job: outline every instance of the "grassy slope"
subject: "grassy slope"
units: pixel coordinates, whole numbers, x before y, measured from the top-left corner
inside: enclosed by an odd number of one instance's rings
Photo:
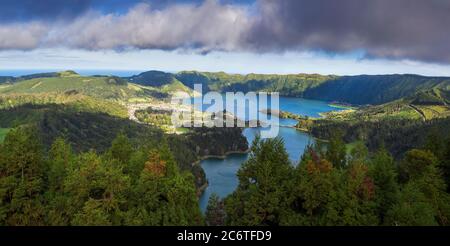
[[[113,76],[81,76],[72,71],[64,71],[66,72],[53,73],[38,75],[23,76],[15,79],[15,83],[7,83],[0,85],[0,94],[23,94],[46,93],[78,93],[97,98],[123,102],[134,101],[141,101],[150,98],[165,98],[176,89],[189,92],[191,90],[176,80],[169,83],[165,83],[160,86],[151,86],[151,83],[147,84],[143,83],[138,84],[129,82],[127,79]]]
[[[324,114],[324,118],[309,120],[309,124],[303,123],[298,126],[307,125],[307,129],[316,137],[326,139],[337,131],[341,131],[344,135],[344,140],[348,143],[347,148],[350,151],[357,142],[363,141],[372,151],[384,146],[397,158],[401,157],[406,150],[419,147],[423,145],[431,131],[436,131],[444,137],[450,137],[448,129],[450,129],[450,108],[447,103],[448,98],[442,95],[435,97],[435,92],[426,92],[424,93],[419,93],[412,97],[405,98],[384,104],[373,106],[367,106],[354,110],[346,110]]]
[[[81,111],[92,112],[101,112],[120,117],[127,117],[127,111],[124,104],[130,102],[147,102],[155,98],[165,98],[173,90],[185,86],[180,83],[167,85],[162,88],[157,88],[130,83],[123,79],[116,77],[95,76],[89,77],[83,77],[71,71],[57,73],[45,74],[40,77],[40,75],[25,76],[13,83],[4,84],[0,86],[0,108],[6,108],[15,107],[25,104],[33,104],[37,105],[48,104],[62,104]]]
[[[432,91],[420,92],[413,96],[404,98],[380,105],[362,107],[355,110],[345,110],[338,112],[333,112],[324,114],[326,120],[355,121],[373,121],[393,119],[431,120],[437,118],[445,118],[450,116],[450,108],[447,103],[449,100],[448,95],[444,95],[441,90],[436,89]]]
[[[94,97],[106,99],[122,100],[142,95],[145,96],[145,90],[141,88],[131,88],[126,84],[118,84],[112,78],[106,77],[58,77],[56,78],[39,78],[22,81],[9,86],[8,87],[0,88],[0,93],[6,94],[21,93],[50,93],[48,92],[63,93],[73,91]]]
[[[77,111],[94,112],[92,113],[99,112],[106,113],[110,115],[124,118],[128,116],[127,109],[121,104],[117,102],[105,100],[80,94],[50,93],[35,93],[33,94],[17,94],[5,95],[0,94],[0,109],[9,109],[19,107],[19,106],[28,104],[35,105],[45,105],[52,104],[65,106]]]

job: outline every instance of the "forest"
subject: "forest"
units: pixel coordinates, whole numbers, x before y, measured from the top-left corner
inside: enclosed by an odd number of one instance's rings
[[[361,143],[348,152],[340,134],[333,135],[326,147],[321,142],[308,146],[299,164],[290,162],[283,140],[279,138],[261,140],[258,136],[252,144],[250,157],[238,170],[239,186],[233,193],[223,200],[214,195],[210,199],[204,215],[200,212],[194,176],[190,172],[180,169],[167,140],[136,147],[125,134],[119,133],[106,151],[100,154],[94,151],[76,152],[64,138],[56,138],[47,152],[39,137],[32,128],[19,127],[9,131],[0,147],[0,224],[7,225],[234,225],[448,225],[450,216],[450,195],[448,191],[450,180],[450,139],[432,137],[420,148],[408,150],[402,159],[397,161],[382,147],[372,153]]]
[[[301,225],[305,226],[360,225],[389,225],[394,226],[417,225],[448,225],[450,213],[450,197],[448,191],[450,168],[450,139],[434,138],[420,149],[410,149],[401,160],[395,161],[386,149],[380,148],[371,155],[364,144],[359,144],[348,154],[341,136],[334,134],[326,148],[319,142],[313,146],[308,146],[300,162],[295,166],[290,162],[282,139],[255,140],[252,145],[252,153],[250,159],[244,163],[238,172],[239,186],[231,195],[222,200],[215,196],[211,197],[206,214],[206,223],[210,225]]]
[[[9,132],[0,148],[0,223],[4,225],[197,225],[202,223],[202,217],[198,205],[193,175],[185,171],[180,171],[173,156],[165,143],[146,148],[134,149],[125,135],[118,135],[106,153],[99,155],[93,151],[75,154],[70,145],[62,138],[56,139],[47,154],[44,154],[42,145],[32,130],[19,128]]]

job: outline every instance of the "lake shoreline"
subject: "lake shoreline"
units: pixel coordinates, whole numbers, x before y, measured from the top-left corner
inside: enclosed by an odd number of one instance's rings
[[[212,159],[219,159],[223,160],[233,154],[246,154],[250,153],[250,146],[247,150],[243,151],[228,151],[226,152],[222,155],[207,155],[199,158],[198,160],[191,164],[194,166],[195,165],[200,165],[201,167],[201,162],[205,160]],[[200,199],[200,198],[209,185],[209,182],[207,178],[206,181],[202,186],[200,186],[197,190],[197,198]]]
[[[209,195],[213,193],[219,194],[224,193],[223,195],[229,194],[231,190],[224,189],[222,184],[218,186],[222,181],[227,180],[224,175],[231,175],[229,166],[221,171],[220,165],[213,165],[216,164],[220,164],[221,160],[225,160],[237,158],[238,162],[234,161],[233,163],[241,163],[238,165],[241,165],[245,158],[237,156],[232,156],[232,154],[246,154],[250,152],[250,145],[247,151],[229,151],[222,155],[205,155],[195,162],[194,165],[200,165],[205,172],[206,178],[205,184],[198,188],[198,197],[202,211],[206,208]],[[293,101],[286,101],[287,105],[290,105],[290,107],[283,108],[283,112],[286,117],[282,118],[293,120],[298,123],[300,119],[314,119],[323,118],[323,112],[338,111],[342,110],[345,107],[335,107],[338,105],[330,105],[335,103],[333,102],[326,102],[297,97],[288,97],[291,98],[304,99],[306,101],[300,100],[292,102]],[[299,152],[301,153],[310,141],[315,142],[327,142],[326,140],[320,139],[313,136],[310,131],[296,127],[296,125],[292,122],[286,121],[286,123],[281,122],[277,124],[280,128],[281,133],[280,137],[295,138],[294,143],[300,144],[287,150],[287,151],[294,156],[292,160],[296,160],[300,157],[297,156]],[[267,109],[258,111],[264,113],[271,113],[270,109]],[[247,127],[243,130],[250,130],[250,132],[254,132],[254,127]],[[306,110],[298,110],[294,107],[306,107]],[[251,141],[248,135],[244,134],[248,140],[248,144],[251,145]],[[230,185],[234,185],[234,181],[225,181],[227,182],[231,182]],[[212,173],[211,174],[207,171],[209,168]],[[222,180],[219,182],[215,179]],[[278,112],[274,110],[274,114]]]
[[[209,159],[226,159],[229,155],[236,154],[246,154],[250,152],[250,148],[246,149],[248,150],[242,151],[230,151],[226,152],[222,155],[207,155],[202,157],[198,160],[193,163],[193,165],[197,165],[200,164],[201,161]]]

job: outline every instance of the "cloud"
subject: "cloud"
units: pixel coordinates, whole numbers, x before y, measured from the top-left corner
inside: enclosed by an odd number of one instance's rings
[[[153,10],[149,4],[139,4],[124,14],[110,14],[104,15],[97,12],[90,12],[67,25],[64,23],[53,30],[45,42],[51,45],[62,44],[70,47],[96,50],[101,49],[120,49],[129,47],[141,49],[166,49],[191,48],[203,51],[214,50],[234,50],[239,48],[243,34],[249,27],[249,22],[245,10],[241,7],[236,7],[229,5],[222,5],[215,1],[207,1],[200,5],[186,4],[171,5],[162,10]]]
[[[229,51],[262,53],[317,50],[336,54],[358,51],[362,51],[366,58],[407,59],[450,64],[450,34],[447,30],[450,25],[450,0],[374,0],[370,1],[350,0],[260,0],[252,4],[237,4],[233,1],[206,0],[202,2],[172,1],[132,1],[134,7],[123,5],[123,1],[114,0],[108,5],[100,0],[68,0],[68,7],[63,7],[56,2],[48,11],[37,11],[38,7],[34,7],[29,10],[35,18],[25,21],[0,22],[0,50],[62,47],[67,48],[91,50],[108,50],[151,49],[174,50],[178,49],[203,53],[211,51]],[[72,10],[73,2],[82,3]],[[54,0],[43,0],[50,3]]]
[[[303,49],[313,49],[334,52],[346,52],[359,49],[365,50],[368,57],[404,59],[411,59],[450,63],[450,33],[448,29],[450,25],[450,1],[444,0],[373,0],[369,1],[351,0],[286,0],[282,1],[262,0],[259,3],[259,12],[258,19],[247,38],[248,48],[261,51]]]
[[[15,23],[17,24],[0,25],[0,49],[6,50],[9,49],[15,49],[28,50],[33,49],[39,46],[41,41],[45,36],[48,30],[46,26],[41,23],[37,22],[33,22],[25,24]]]
[[[208,0],[200,4],[172,4],[162,9],[154,8],[150,4],[140,3],[131,8],[126,13],[110,13],[106,14],[98,10],[90,9],[73,19],[38,20],[34,21],[6,23],[0,24],[0,50],[61,47],[92,50],[111,49],[119,50],[128,49],[161,49],[165,50],[184,49],[191,49],[201,53],[217,50],[231,51],[239,49],[242,42],[243,32],[247,32],[250,27],[248,12],[244,6],[236,6],[228,4],[221,4],[217,1]]]

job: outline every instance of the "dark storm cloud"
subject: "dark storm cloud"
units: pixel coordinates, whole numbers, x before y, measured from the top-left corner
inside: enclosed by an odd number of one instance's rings
[[[366,57],[397,59],[407,59],[434,62],[450,63],[450,0],[273,0],[259,0],[255,3],[251,1],[223,0],[190,1],[186,0],[134,0],[130,1],[118,0],[68,0],[64,1],[52,0],[36,1],[30,0],[2,1],[0,20],[0,50],[13,49],[27,49],[61,47],[93,50],[133,48],[138,49],[191,49],[201,53],[214,50],[231,51],[272,52],[315,50],[324,51],[336,54],[360,50],[366,53]]]
[[[260,0],[259,5],[259,17],[246,39],[246,44],[248,48],[263,51],[302,49],[315,49],[333,52],[345,52],[357,49],[365,50],[368,57],[397,58],[404,58],[438,62],[450,62],[450,0],[373,0],[369,1],[355,0],[285,0],[281,1],[267,0]]]

